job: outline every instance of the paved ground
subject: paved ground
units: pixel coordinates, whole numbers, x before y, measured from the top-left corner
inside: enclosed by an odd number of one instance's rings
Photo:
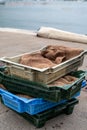
[[[39,49],[44,46],[49,44],[66,45],[64,46],[77,47],[82,48],[87,50],[87,44],[76,43],[72,42],[67,42],[55,40],[46,39],[37,37],[34,35],[21,34],[4,32],[0,32],[0,57],[5,56],[12,56],[27,52],[37,50],[35,49]],[[78,105],[76,105],[74,110],[73,114],[67,116],[65,115],[64,114],[57,117],[46,122],[45,126],[44,127],[39,129],[40,130],[59,130],[57,129],[64,130],[87,130],[87,92],[83,90],[81,92],[81,96],[79,97],[79,101],[80,101]],[[11,110],[7,108],[0,103],[0,130],[34,130],[38,129],[34,127],[31,123],[27,121],[15,113]],[[86,55],[84,61],[83,66],[79,69],[87,70],[87,57]]]

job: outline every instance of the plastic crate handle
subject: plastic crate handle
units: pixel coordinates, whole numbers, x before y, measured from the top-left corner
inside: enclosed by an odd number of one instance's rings
[[[74,99],[70,101],[72,101],[73,102],[68,102],[68,106],[74,105],[80,102],[79,101],[77,98],[76,100]]]
[[[7,99],[11,101],[11,102],[15,102],[18,103],[18,99],[17,101],[16,98],[9,95],[5,93],[3,93],[2,96],[3,101],[7,101],[4,99]]]
[[[14,99],[16,98],[6,94],[2,94],[2,99],[5,105],[10,108],[16,111],[21,113],[25,111],[23,110],[21,110],[21,103],[19,102],[17,102],[19,101]],[[7,100],[6,101],[6,99],[7,99]]]
[[[27,72],[31,74],[32,73],[33,74],[35,72],[31,71],[33,70],[26,67],[23,67],[15,65],[10,65],[9,68],[14,68],[18,70],[24,70],[25,73],[27,73]]]
[[[12,96],[8,95],[5,93],[4,94],[3,92],[2,97],[5,97],[12,100],[13,99],[14,99]]]

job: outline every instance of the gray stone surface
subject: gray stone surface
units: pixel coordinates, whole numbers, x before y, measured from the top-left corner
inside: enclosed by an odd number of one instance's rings
[[[2,104],[0,102],[0,130],[36,130],[59,130],[57,129],[64,130],[87,130],[87,92],[84,90],[82,90],[79,99],[79,104],[75,106],[73,113],[74,114],[68,115],[64,115],[64,114],[54,118],[46,122],[45,126],[39,129],[35,128],[32,124],[24,119],[8,108],[7,108]],[[0,57],[7,56],[12,56],[20,54],[31,51],[33,51],[37,49],[39,49],[44,46],[49,44],[66,45],[64,46],[77,47],[82,48],[87,50],[87,44],[76,43],[72,42],[66,42],[57,40],[47,39],[37,37],[34,35],[20,34],[4,32],[0,32]],[[84,62],[81,68],[79,69],[87,70],[87,56],[85,56]]]

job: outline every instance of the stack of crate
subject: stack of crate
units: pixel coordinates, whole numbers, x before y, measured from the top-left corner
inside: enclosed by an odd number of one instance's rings
[[[0,70],[0,84],[1,84],[6,87],[4,88],[6,89],[0,88],[0,95],[2,99],[3,104],[10,108],[16,112],[20,115],[32,122],[36,127],[42,127],[48,119],[50,119],[56,116],[62,112],[67,114],[71,114],[73,111],[74,107],[78,102],[77,95],[79,97],[82,86],[85,86],[86,82],[84,81],[86,73],[86,72],[81,70],[77,71],[78,67],[82,65],[84,57],[84,54],[86,54],[86,51],[83,51],[80,55],[68,61],[54,67],[50,68],[42,69],[38,69],[19,64],[18,62],[21,56],[21,55],[10,58],[1,58],[0,61],[5,65],[1,65]],[[49,83],[63,76],[68,74],[68,73],[72,76],[76,76],[77,80],[71,84],[63,86],[54,86],[48,87],[48,83]],[[25,94],[32,97],[27,98],[16,95],[16,94],[20,93],[23,95]]]

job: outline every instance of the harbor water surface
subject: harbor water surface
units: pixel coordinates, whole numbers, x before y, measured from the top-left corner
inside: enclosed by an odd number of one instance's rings
[[[8,0],[4,5],[0,5],[0,27],[13,28],[23,29],[32,30],[37,30],[42,26],[53,27],[59,29],[61,29],[67,31],[83,34],[87,34],[87,2],[79,1],[66,1],[48,0],[41,0],[43,1],[37,0],[12,0],[14,1]]]

